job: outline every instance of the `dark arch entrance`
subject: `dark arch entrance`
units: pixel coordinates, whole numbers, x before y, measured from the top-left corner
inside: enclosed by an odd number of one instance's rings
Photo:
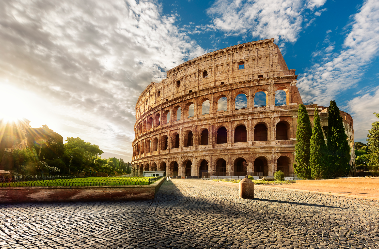
[[[160,166],[159,167],[159,171],[165,171],[167,176],[166,165],[166,163],[165,162],[161,162]]]
[[[188,159],[185,163],[185,175],[186,177],[190,177],[191,175],[192,162],[189,160]]]
[[[247,161],[243,158],[237,158],[234,162],[234,175],[237,176],[246,176],[247,174]]]
[[[278,172],[279,170],[283,171],[285,177],[288,177],[289,175],[290,160],[289,157],[285,156],[282,156],[278,158],[277,163],[277,168]]]
[[[201,133],[200,145],[208,145],[208,129],[204,129]]]
[[[155,163],[154,162],[151,166],[152,171],[157,171],[157,164]]]
[[[216,176],[226,176],[226,161],[223,159],[218,159],[216,163]]]
[[[199,171],[199,176],[200,178],[207,177],[208,177],[208,162],[206,160],[202,160],[200,164]]]
[[[178,176],[178,167],[179,167],[177,162],[176,161],[172,161],[174,162],[171,162],[170,167],[170,174],[168,175],[173,176],[175,177]]]
[[[267,141],[267,128],[265,124],[257,124],[254,129],[254,141]]]
[[[189,131],[186,138],[186,142],[185,147],[193,146],[193,135],[192,131]]]
[[[227,143],[227,131],[225,127],[220,127],[217,132],[217,144],[222,144]]]
[[[258,157],[254,162],[254,175],[257,176],[268,176],[268,170],[267,159],[264,157]]]
[[[140,164],[138,172],[139,170],[138,175],[138,176],[142,176],[143,174],[143,165],[141,165]]]
[[[247,142],[247,131],[245,126],[244,125],[240,125],[235,128],[234,142]]]
[[[287,140],[289,139],[288,134],[288,126],[287,122],[281,121],[283,122],[279,122],[276,126],[276,140]]]

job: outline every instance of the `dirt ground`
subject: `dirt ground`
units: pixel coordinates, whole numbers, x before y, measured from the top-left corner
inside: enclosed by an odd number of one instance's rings
[[[379,177],[366,177],[362,178],[345,178],[325,180],[297,180],[296,183],[285,185],[274,185],[276,187],[300,190],[315,191],[313,192],[327,193],[344,196],[371,199],[379,200]]]

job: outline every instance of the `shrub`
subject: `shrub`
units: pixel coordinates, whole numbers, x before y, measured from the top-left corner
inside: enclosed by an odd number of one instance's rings
[[[277,170],[274,174],[274,177],[276,181],[284,181],[284,172],[280,170],[278,172]]]

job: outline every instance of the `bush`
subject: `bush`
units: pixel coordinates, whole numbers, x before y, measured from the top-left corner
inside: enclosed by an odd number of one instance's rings
[[[284,172],[280,170],[278,172],[277,170],[274,174],[274,177],[276,181],[284,181]]]

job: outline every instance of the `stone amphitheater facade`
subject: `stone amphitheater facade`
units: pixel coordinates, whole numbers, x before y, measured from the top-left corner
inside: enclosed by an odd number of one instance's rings
[[[295,149],[298,107],[302,100],[296,84],[297,78],[295,71],[288,68],[278,47],[272,38],[233,46],[209,53],[184,63],[168,71],[167,78],[158,83],[152,82],[141,94],[136,105],[135,139],[133,143],[133,171],[135,175],[141,175],[143,171],[166,171],[167,176],[193,177],[216,176],[240,176],[244,175],[263,176],[272,176],[276,170],[282,170],[286,176],[294,176],[293,166]],[[352,151],[354,141],[353,120],[349,114],[341,112]],[[327,129],[327,108],[319,106],[322,128]],[[315,105],[307,105],[307,109],[312,123]],[[276,95],[281,92],[282,105],[276,105]],[[266,100],[263,105],[257,105],[258,94]]]

